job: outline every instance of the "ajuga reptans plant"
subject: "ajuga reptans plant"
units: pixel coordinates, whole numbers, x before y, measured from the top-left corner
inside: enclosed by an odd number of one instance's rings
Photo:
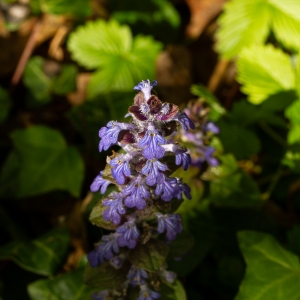
[[[172,137],[180,124],[185,130],[194,129],[194,124],[189,117],[174,104],[161,102],[157,96],[152,94],[152,88],[157,85],[157,81],[144,80],[133,88],[138,92],[134,99],[134,104],[129,107],[126,117],[130,117],[129,123],[122,123],[115,121],[111,121],[99,131],[100,142],[99,151],[107,150],[111,145],[118,145],[124,150],[119,153],[113,151],[112,156],[108,157],[106,167],[94,180],[91,186],[92,193],[99,191],[104,195],[109,185],[115,185],[116,189],[106,196],[97,206],[103,220],[100,226],[114,231],[104,235],[93,251],[88,254],[89,263],[92,268],[100,268],[115,269],[110,282],[99,284],[101,290],[93,295],[94,299],[129,299],[148,300],[161,298],[160,288],[162,283],[172,283],[176,278],[176,274],[167,270],[166,259],[170,251],[170,245],[182,231],[182,226],[180,216],[173,213],[181,204],[183,197],[191,198],[189,186],[179,178],[169,176],[180,166],[186,171],[191,163],[191,158],[186,147],[181,146],[173,141]],[[95,278],[93,285],[98,286]],[[131,295],[136,293],[136,297]]]

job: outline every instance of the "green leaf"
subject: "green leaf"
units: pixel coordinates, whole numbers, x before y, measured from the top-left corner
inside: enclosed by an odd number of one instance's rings
[[[193,246],[195,241],[194,242],[194,238],[188,231],[184,230],[179,234],[178,234],[175,240],[171,242],[170,247],[170,251],[169,256],[173,258],[176,258],[181,257],[187,254]]]
[[[298,255],[299,257],[300,253],[300,227],[299,225],[295,225],[294,227],[287,232],[288,244],[288,249],[292,251]]]
[[[209,118],[213,121],[217,121],[220,117],[226,113],[226,111],[220,104],[218,100],[205,86],[201,85],[192,85],[191,89],[191,93],[199,97],[201,97],[205,99],[205,100],[209,105],[211,109],[209,116]]]
[[[292,125],[288,133],[288,138],[287,136],[288,144],[290,144],[291,145],[296,143],[300,141],[300,125],[296,124],[297,125],[293,124]]]
[[[130,30],[128,26],[122,26],[113,20],[106,22],[102,19],[94,22],[89,22],[85,25],[80,27],[77,31],[71,34],[68,43],[68,47],[74,59],[87,68],[92,69],[98,69],[91,78],[88,88],[89,97],[93,97],[98,94],[107,93],[114,91],[125,91],[130,90],[143,78],[154,78],[154,66],[155,60],[161,48],[161,44],[155,41],[150,37],[138,36],[133,38]]]
[[[187,300],[186,294],[184,288],[179,280],[177,280],[172,284],[163,284],[161,287],[160,293],[161,295],[161,299],[168,300]]]
[[[300,101],[298,98],[298,100],[292,103],[285,111],[285,116],[290,119],[291,122],[295,125],[300,126]]]
[[[51,97],[50,95],[52,84],[51,80],[45,73],[43,69],[44,61],[43,57],[36,56],[31,58],[28,62],[24,71],[23,77],[24,83],[31,93],[35,99],[37,101],[41,103],[47,103],[51,101]]]
[[[260,141],[254,133],[254,132],[249,129],[243,128],[239,124],[235,124],[230,122],[226,122],[222,120],[218,123],[220,130],[219,137],[224,147],[225,151],[234,154],[237,159],[239,160],[247,158],[254,154],[257,154],[260,148]]]
[[[139,244],[135,249],[130,252],[128,258],[131,263],[135,266],[153,272],[158,271],[162,265],[165,261],[169,253],[169,248],[166,244],[156,240],[151,240],[145,244]]]
[[[241,89],[245,94],[249,95],[249,101],[254,104],[260,104],[271,95],[283,91],[291,90],[294,88],[295,76],[289,56],[285,54],[279,49],[277,49],[270,45],[265,46],[253,46],[242,51],[242,52],[237,63],[238,74],[237,81],[243,85]]]
[[[88,263],[84,272],[84,281],[88,286],[96,287],[100,290],[117,288],[126,281],[126,276],[129,270],[129,265],[127,264],[123,265],[120,269],[116,269],[107,261],[101,265],[93,269]]]
[[[243,231],[238,233],[238,236],[240,248],[245,258],[247,265],[246,275],[240,287],[239,292],[235,299],[238,300],[261,300],[270,299],[274,300],[291,299],[300,299],[300,292],[298,286],[300,278],[300,269],[299,258],[292,253],[286,250],[270,235],[258,232],[248,231]]]
[[[13,242],[0,248],[0,259],[3,260],[9,259],[13,261],[22,268],[31,272],[38,274],[47,276],[55,274],[62,265],[66,257],[69,246],[70,240],[68,231],[64,228],[59,228],[53,230],[30,242]]]
[[[3,122],[6,118],[9,112],[9,110],[11,106],[11,100],[8,93],[4,88],[0,87],[0,123]]]
[[[76,90],[76,78],[78,71],[77,67],[74,65],[70,64],[66,64],[64,65],[63,65],[60,73],[58,77],[53,79],[53,89],[54,93],[59,95],[63,95]]]
[[[56,14],[61,15],[59,14],[72,15],[78,18],[83,18],[89,16],[91,13],[91,9],[88,1],[84,0],[33,0],[29,3],[34,14]]]
[[[44,126],[34,126],[27,129],[14,131],[11,136],[20,160],[20,166],[19,173],[16,175],[19,180],[19,185],[17,193],[17,197],[25,197],[45,193],[54,190],[66,190],[76,197],[79,196],[84,173],[84,165],[81,157],[76,148],[67,146],[63,136],[57,131]]]
[[[286,152],[285,156],[282,160],[282,164],[289,167],[292,170],[297,173],[299,173],[300,171],[300,143],[298,142],[299,143],[295,143],[289,146],[288,150]]]
[[[39,280],[32,283],[28,286],[28,291],[29,295],[32,300],[39,300],[43,299],[52,300],[87,300],[91,299],[92,293],[96,291],[96,290],[89,287],[84,284],[82,280],[83,274],[83,268],[78,270],[64,274],[58,277],[51,279]]]
[[[268,8],[265,4],[266,1],[260,0],[245,1],[241,0],[233,0],[226,3],[224,7],[224,12],[218,20],[220,27],[216,34],[218,43],[217,44],[217,51],[221,53],[225,59],[230,59],[237,55],[244,47],[248,47],[254,44],[262,44],[266,39],[269,32],[268,24],[269,22],[269,13]]]
[[[158,9],[153,15],[154,20],[158,21],[164,21],[164,20],[170,23],[172,27],[177,28],[180,26],[180,16],[178,12],[171,3],[167,0],[152,0],[152,2],[156,5]]]

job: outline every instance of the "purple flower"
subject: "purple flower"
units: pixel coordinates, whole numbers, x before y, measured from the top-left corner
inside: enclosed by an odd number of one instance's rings
[[[176,152],[175,153],[175,161],[176,165],[180,165],[182,163],[183,170],[186,171],[190,165],[191,163],[191,159],[190,154],[185,151],[186,152],[178,151]]]
[[[103,171],[102,170],[98,176],[97,175],[90,187],[90,189],[92,192],[96,192],[100,190],[101,194],[103,194],[105,193],[107,188],[110,183],[110,181],[108,181],[102,178]]]
[[[120,247],[122,247],[126,246],[130,249],[132,249],[136,247],[137,241],[140,237],[140,235],[135,223],[134,219],[132,219],[116,229],[116,232],[122,235],[118,237],[118,243]]]
[[[127,207],[131,208],[135,207],[140,210],[145,208],[146,207],[146,203],[145,199],[150,198],[150,193],[147,188],[145,184],[143,183],[142,178],[143,177],[139,176],[131,182],[123,191],[124,195],[129,195],[125,198],[124,202]]]
[[[117,239],[119,235],[115,234],[112,234],[104,236],[103,235],[101,243],[97,246],[95,250],[91,251],[88,255],[88,259],[92,267],[96,267],[104,262],[104,259],[110,260],[114,255],[114,253],[112,252],[118,253],[119,251],[119,247],[117,241]]]
[[[174,240],[176,238],[177,234],[181,232],[182,230],[182,226],[180,216],[177,214],[166,214],[164,215],[160,213],[156,213],[156,215],[158,219],[158,227],[157,231],[162,234],[165,230],[167,232],[166,235],[167,239],[170,241]]]
[[[182,193],[184,194],[187,199],[191,199],[191,189],[186,183],[182,183],[182,180],[178,178],[176,178],[177,183],[176,184],[177,189],[176,190],[176,195],[177,199],[181,200],[182,198]]]
[[[143,80],[134,87],[134,90],[139,90],[143,92],[146,100],[148,100],[149,99],[151,95],[151,91],[153,87],[157,85],[157,81],[153,80],[155,81],[150,82],[150,80]]]
[[[125,176],[130,176],[131,174],[130,167],[129,163],[126,158],[126,155],[121,155],[115,158],[110,161],[110,164],[112,167],[111,171],[113,176],[116,180],[118,184],[124,184],[125,182]]]
[[[157,292],[153,291],[150,289],[145,285],[141,285],[140,288],[141,289],[140,291],[139,298],[138,296],[137,300],[152,300],[160,298],[160,294]]]
[[[148,274],[147,273],[144,269],[140,268],[136,268],[135,266],[131,266],[131,268],[127,276],[128,279],[131,279],[130,284],[135,287],[136,286],[140,285],[145,284],[145,280],[143,280],[148,278]]]
[[[167,282],[172,283],[176,280],[177,274],[175,272],[169,271],[164,270],[164,271],[161,272],[161,275]]]
[[[92,300],[107,300],[107,296],[109,295],[110,291],[108,290],[103,290],[105,291],[101,291],[99,292],[93,293],[92,298]]]
[[[177,179],[168,177],[162,174],[162,176],[158,178],[156,187],[155,192],[156,195],[159,196],[162,194],[161,199],[165,201],[169,201],[173,198],[177,191],[176,186],[176,180]]]
[[[203,127],[202,127],[205,132],[211,132],[215,134],[219,134],[220,130],[218,126],[217,126],[212,122],[210,121],[203,125]]]
[[[142,168],[141,173],[147,176],[146,180],[146,184],[150,186],[152,186],[157,182],[158,178],[162,176],[162,174],[158,171],[165,171],[168,169],[166,165],[155,159],[151,159],[153,160],[147,160],[146,165]]]
[[[218,160],[217,159],[213,157],[214,151],[215,153],[215,148],[207,146],[206,149],[202,150],[203,156],[205,157],[201,158],[200,157],[200,162],[208,161],[207,162],[208,164],[212,166],[218,166],[219,164]]]
[[[191,119],[186,115],[187,114],[183,112],[179,112],[176,117],[177,118],[173,118],[176,120],[181,123],[181,124],[186,131],[187,131],[189,126],[191,129],[195,129],[195,126]]]
[[[120,256],[116,256],[111,259],[109,260],[111,261],[109,261],[112,266],[117,269],[120,269],[122,266],[124,262],[124,255],[118,255]]]
[[[119,215],[125,214],[126,211],[123,206],[123,200],[124,196],[121,192],[119,193],[113,192],[110,196],[108,200],[103,201],[103,205],[110,207],[104,211],[102,215],[104,220],[113,222],[116,226],[119,224],[121,220],[121,216]]]
[[[163,157],[165,152],[165,149],[159,145],[166,144],[166,139],[165,139],[161,136],[157,130],[147,130],[146,134],[145,135],[139,142],[139,146],[144,147],[145,147],[142,153],[144,157],[148,159],[159,158]]]

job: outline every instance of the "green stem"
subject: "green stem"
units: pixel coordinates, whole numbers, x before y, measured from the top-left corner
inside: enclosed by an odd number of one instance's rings
[[[266,201],[267,200],[269,199],[272,193],[280,178],[282,174],[282,166],[280,166],[277,171],[274,175],[271,182],[270,183],[265,193],[262,194],[262,199]]]

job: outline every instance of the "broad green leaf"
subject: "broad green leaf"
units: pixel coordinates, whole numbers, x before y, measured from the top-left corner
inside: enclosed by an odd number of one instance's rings
[[[243,231],[238,233],[239,245],[247,264],[247,270],[243,281],[240,287],[239,292],[235,299],[238,300],[263,300],[267,299],[278,300],[287,299],[296,300],[300,298],[300,292],[298,286],[300,279],[300,267],[299,258],[294,254],[286,250],[270,235],[263,233],[251,231]]]
[[[158,9],[153,15],[154,20],[158,21],[164,21],[164,20],[168,22],[175,28],[179,27],[180,23],[180,16],[179,14],[172,4],[167,0],[152,0],[152,2],[156,5]]]
[[[83,276],[83,269],[78,269],[78,270],[68,273],[62,275],[51,279],[39,280],[32,283],[28,286],[28,291],[29,295],[32,300],[39,300],[43,299],[52,300],[90,300],[92,293],[96,291],[96,290],[92,288],[85,285],[82,280]]]
[[[209,116],[212,121],[217,121],[220,117],[226,113],[226,111],[220,104],[218,100],[205,86],[201,85],[192,85],[191,89],[191,93],[199,97],[203,97],[205,100],[209,105],[211,109]]]
[[[0,259],[3,260],[9,259],[13,261],[22,268],[34,273],[47,276],[55,274],[62,265],[66,257],[69,246],[70,240],[68,231],[64,228],[59,228],[51,231],[34,240],[27,242],[13,242],[0,248]]]
[[[195,241],[194,242],[194,238],[188,231],[184,230],[179,234],[178,234],[175,240],[171,242],[170,247],[170,251],[169,256],[173,258],[176,258],[181,257],[187,254],[193,246]]]
[[[295,125],[300,126],[300,100],[297,100],[288,107],[285,111],[285,116],[290,119],[291,123]]]
[[[247,158],[254,154],[257,154],[260,148],[260,141],[257,137],[254,132],[249,129],[241,127],[239,124],[232,123],[230,122],[226,122],[222,120],[218,124],[220,131],[219,137],[224,147],[225,151],[234,154],[237,160],[239,160]]]
[[[168,300],[187,300],[186,294],[183,286],[179,280],[177,280],[172,284],[163,284],[161,287],[160,293],[161,295],[161,299]]]
[[[126,276],[129,270],[129,265],[125,264],[120,269],[116,269],[107,261],[101,265],[93,269],[88,263],[85,270],[83,279],[86,284],[93,287],[97,287],[99,291],[100,290],[110,289],[117,288],[126,281]]]
[[[222,54],[224,58],[229,59],[234,57],[239,54],[244,47],[248,47],[254,44],[262,44],[266,39],[269,32],[269,12],[268,8],[265,4],[266,0],[233,0],[226,3],[224,8],[224,12],[218,20],[220,27],[216,34],[218,43],[217,44],[217,50]]]
[[[57,131],[44,126],[34,126],[27,129],[19,130],[14,131],[11,135],[17,153],[20,160],[20,166],[19,173],[16,175],[19,180],[19,185],[17,193],[17,197],[25,197],[45,193],[54,190],[66,190],[76,197],[80,195],[81,184],[83,179],[84,165],[81,157],[76,148],[67,146],[63,136]]]
[[[296,143],[300,141],[300,125],[298,124],[292,124],[292,125],[288,133],[288,138],[287,136],[288,144],[290,144],[291,145]]]
[[[54,93],[59,95],[63,95],[76,90],[76,76],[78,72],[78,70],[76,66],[71,64],[66,64],[64,65],[63,65],[60,73],[58,77],[53,79],[53,91]]]
[[[125,91],[130,90],[143,78],[154,78],[154,66],[155,60],[161,48],[161,44],[155,41],[149,36],[138,36],[133,38],[130,30],[128,26],[120,25],[114,20],[107,22],[103,20],[99,20],[94,22],[89,22],[85,25],[80,27],[77,31],[71,34],[68,44],[68,47],[74,59],[87,68],[92,69],[98,69],[92,77],[88,87],[88,92],[90,97],[94,97],[98,94],[107,93],[114,91]]]
[[[6,118],[8,114],[9,110],[11,106],[11,100],[8,93],[7,92],[4,88],[0,87],[0,123],[4,121]]]
[[[249,96],[249,101],[254,104],[260,104],[271,95],[283,91],[291,90],[294,88],[295,76],[289,56],[285,54],[279,49],[277,49],[270,45],[264,46],[253,46],[242,51],[237,63],[238,75],[237,79],[242,85],[242,91]]]
[[[156,240],[151,240],[145,244],[140,244],[133,250],[129,254],[128,259],[134,266],[142,268],[146,270],[154,272],[159,270],[165,261],[169,253],[169,248],[166,244]]]
[[[61,14],[70,15],[74,16],[78,18],[83,18],[89,16],[91,13],[91,9],[89,3],[89,1],[83,0],[32,0],[31,2],[30,0],[30,5],[33,12],[33,13],[38,14],[46,13],[51,14]]]
[[[24,83],[34,97],[36,101],[43,103],[47,103],[51,101],[51,97],[50,95],[52,84],[51,80],[45,73],[43,69],[44,59],[39,56],[35,56],[29,60],[25,68],[23,77]]]

